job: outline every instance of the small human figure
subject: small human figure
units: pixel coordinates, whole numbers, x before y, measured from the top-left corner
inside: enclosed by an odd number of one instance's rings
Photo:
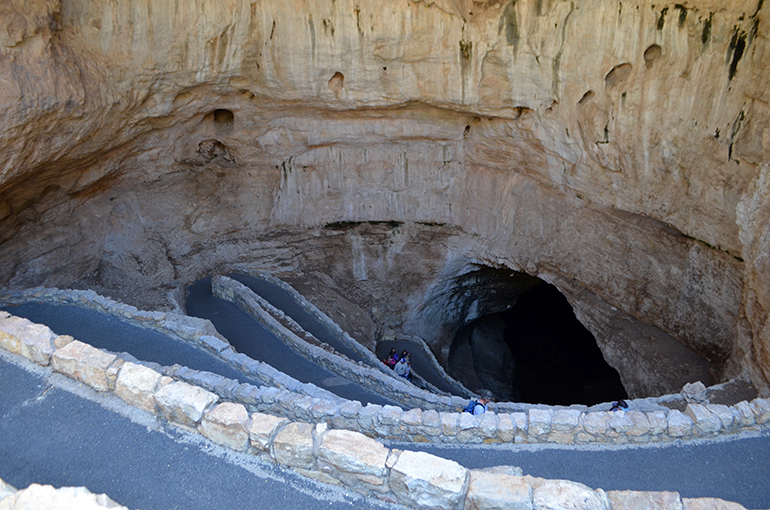
[[[628,403],[624,400],[620,400],[618,401],[613,403],[610,410],[613,411],[623,410],[624,411],[628,409],[629,407]]]
[[[390,352],[388,356],[385,360],[385,364],[391,368],[392,369],[394,369],[395,365],[399,362],[399,357],[395,348],[391,348]]]
[[[479,415],[484,414],[487,410],[487,406],[491,399],[485,398],[479,398],[477,401],[471,400],[465,411],[470,413],[474,415]]]
[[[409,356],[407,355],[401,357],[397,364],[395,365],[394,370],[396,374],[408,380],[411,380],[411,370],[409,362]]]

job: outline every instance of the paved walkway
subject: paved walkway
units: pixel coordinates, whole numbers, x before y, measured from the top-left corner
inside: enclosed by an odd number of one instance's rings
[[[132,509],[157,510],[181,509],[190,510],[274,508],[284,510],[315,510],[394,509],[403,507],[386,504],[329,486],[319,484],[246,454],[239,454],[212,444],[199,436],[160,422],[149,414],[126,405],[118,397],[101,395],[60,375],[47,376],[47,370],[22,361],[23,369],[8,360],[18,363],[20,358],[0,353],[0,477],[17,488],[24,488],[32,483],[49,484],[56,486],[84,486],[95,493],[105,493],[118,502]]]
[[[94,492],[104,492],[131,508],[204,508],[249,505],[281,505],[286,508],[320,508],[310,483],[279,470],[273,470],[249,457],[221,451],[198,437],[145,417],[138,424],[97,404],[51,386],[45,378],[34,376],[5,361],[0,361],[0,477],[21,488],[34,482],[58,485],[84,485]],[[770,508],[770,433],[715,441],[676,443],[661,446],[576,448],[530,445],[483,446],[473,447],[410,444],[403,447],[422,450],[457,461],[469,468],[506,464],[517,465],[533,476],[568,479],[609,490],[677,491],[684,497],[717,497],[741,503],[747,508]],[[177,341],[172,347],[162,347],[133,339],[132,352],[138,359],[150,359],[141,349],[145,348],[172,357],[166,364],[176,358],[175,348],[186,344]],[[367,508],[374,501],[336,501],[330,508]],[[94,317],[92,322],[73,320],[94,328],[94,335],[113,339]],[[226,319],[221,325],[236,331],[244,325]],[[113,397],[98,396],[120,410],[122,403]],[[52,376],[73,388],[80,386],[60,376]],[[77,312],[78,307],[60,307],[59,313]]]

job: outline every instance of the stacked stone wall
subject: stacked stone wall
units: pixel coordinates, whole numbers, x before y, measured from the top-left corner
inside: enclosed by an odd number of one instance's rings
[[[75,379],[99,392],[113,392],[126,402],[156,415],[176,425],[201,434],[213,442],[236,451],[257,455],[325,483],[340,485],[363,494],[421,509],[438,508],[488,509],[499,508],[573,508],[579,503],[580,507],[601,510],[637,509],[642,502],[667,501],[667,508],[743,508],[739,505],[712,498],[694,499],[681,498],[678,493],[594,490],[580,483],[523,476],[519,468],[504,466],[481,470],[468,469],[456,462],[425,453],[390,448],[359,431],[333,428],[324,420],[298,421],[261,412],[251,412],[241,403],[225,401],[217,394],[98,349],[67,336],[57,336],[46,328],[3,312],[0,316],[0,347]],[[452,429],[457,437],[471,428],[462,428],[479,419],[477,426],[495,430],[491,423],[501,418],[490,412],[480,417],[415,409],[405,412],[394,406],[357,408],[347,402],[334,410],[334,415],[356,417],[355,424],[365,424],[380,435],[402,428],[431,429],[438,435]],[[528,433],[537,436],[564,433],[581,422],[580,413],[532,409],[528,417]],[[699,418],[705,411],[720,417],[716,409],[694,406],[687,409],[697,431],[712,435],[725,426],[725,422]],[[755,399],[746,409],[751,412],[753,427],[766,427],[770,420],[770,399]],[[642,435],[644,427],[622,414],[603,413],[615,431]],[[292,402],[292,395],[287,392],[272,402],[288,409],[306,408],[308,413],[319,412],[319,405],[306,396]],[[451,424],[456,417],[458,427],[453,430]]]

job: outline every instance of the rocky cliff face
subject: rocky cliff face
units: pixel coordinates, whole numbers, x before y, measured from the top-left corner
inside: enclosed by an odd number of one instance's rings
[[[337,318],[366,335],[389,328],[423,336],[445,363],[453,332],[483,314],[483,299],[472,292],[457,300],[458,281],[479,266],[513,269],[552,282],[567,297],[633,395],[676,390],[689,368],[680,366],[673,382],[665,352],[684,347],[709,361],[715,381],[745,373],[765,394],[770,388],[770,108],[768,22],[770,7],[759,0],[668,2],[588,0],[286,1],[190,1],[10,0],[0,8],[0,282],[7,286],[59,285],[91,286],[141,305],[156,306],[197,276],[240,267],[258,267],[318,282],[318,299],[360,314]]]

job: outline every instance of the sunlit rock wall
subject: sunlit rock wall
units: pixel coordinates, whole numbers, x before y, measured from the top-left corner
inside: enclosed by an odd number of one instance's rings
[[[639,321],[710,360],[715,381],[745,372],[766,393],[770,371],[770,198],[770,144],[768,6],[757,0],[683,2],[515,0],[509,1],[188,1],[9,0],[0,8],[0,281],[7,286],[91,285],[136,303],[158,305],[190,279],[241,265],[328,278],[328,284],[365,312],[363,331],[394,329],[423,336],[444,360],[452,332],[470,317],[436,309],[442,290],[474,263],[520,270],[554,283],[565,294],[615,366],[628,363],[645,336],[612,325],[619,320]],[[631,393],[662,392],[654,374],[640,382],[619,369]]]

